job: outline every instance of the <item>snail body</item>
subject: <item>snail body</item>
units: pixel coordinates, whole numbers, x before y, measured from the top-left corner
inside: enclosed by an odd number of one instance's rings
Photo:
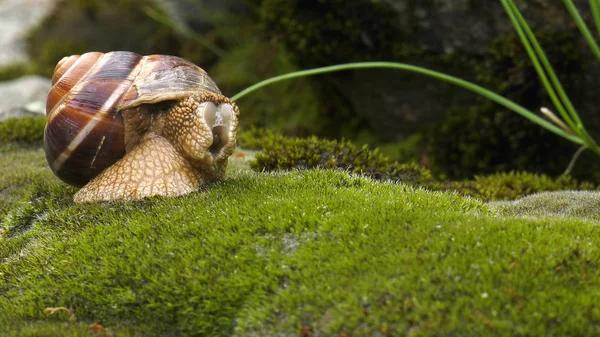
[[[130,52],[92,53],[64,57],[56,66],[46,107],[48,119],[45,130],[44,145],[47,160],[53,172],[66,183],[84,187],[75,194],[75,202],[86,202],[139,199],[155,195],[174,196],[189,193],[208,181],[223,178],[228,159],[235,149],[238,109],[234,103],[223,95],[206,72],[192,63],[174,56],[158,55],[142,56]]]

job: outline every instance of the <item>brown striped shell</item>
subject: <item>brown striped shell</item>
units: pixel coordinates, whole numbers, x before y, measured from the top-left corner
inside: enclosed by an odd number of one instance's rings
[[[141,56],[131,52],[118,51],[107,53],[93,52],[65,57],[57,64],[52,80],[53,87],[48,96],[46,108],[48,120],[45,130],[44,145],[47,160],[53,172],[63,181],[74,186],[82,186],[125,155],[123,118],[122,111],[142,105],[181,99],[205,91],[220,95],[220,91],[206,72],[192,63],[178,57],[162,55]]]

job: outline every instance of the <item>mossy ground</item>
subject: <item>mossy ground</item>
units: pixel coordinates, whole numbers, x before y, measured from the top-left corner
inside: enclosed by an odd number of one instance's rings
[[[400,184],[378,182],[339,171],[321,170],[259,173],[249,170],[243,156],[234,156],[229,178],[187,196],[173,199],[153,198],[139,202],[108,203],[82,206],[71,203],[74,190],[58,181],[45,166],[41,148],[7,144],[1,148],[0,195],[0,334],[6,336],[190,336],[332,336],[399,335],[422,336],[459,335],[494,336],[578,336],[599,334],[600,312],[597,305],[600,299],[600,228],[592,216],[586,220],[580,213],[559,218],[506,216],[506,211],[454,193],[433,192]],[[60,311],[50,316],[45,308],[67,307],[73,315]],[[88,326],[98,322],[106,329],[93,333]]]

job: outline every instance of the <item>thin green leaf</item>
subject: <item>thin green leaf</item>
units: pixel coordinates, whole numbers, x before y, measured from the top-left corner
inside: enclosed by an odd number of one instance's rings
[[[579,12],[571,0],[564,0],[565,5],[569,11],[580,31],[583,36],[594,54],[600,62],[600,48],[594,39],[594,38],[584,21]],[[597,6],[597,1],[590,0],[590,4],[593,10],[593,4],[595,1]],[[595,17],[596,21],[598,19]]]
[[[598,31],[598,35],[600,36],[600,0],[590,0],[590,5],[596,27]]]
[[[511,0],[501,0],[518,33],[521,38],[522,42],[534,64],[536,70],[550,97],[560,114],[568,125],[591,150],[600,155],[600,149],[595,141],[586,131],[576,111],[564,90],[545,54],[532,31],[518,9]],[[539,66],[540,62],[545,68],[547,75]],[[549,76],[552,85],[547,81]],[[532,45],[535,52],[532,52]],[[558,99],[557,94],[560,98],[561,100]]]
[[[270,78],[255,84],[234,95],[231,99],[236,101],[248,94],[265,86],[285,80],[301,77],[351,69],[372,68],[382,68],[395,69],[409,71],[432,77],[461,87],[474,92],[491,100],[517,113],[552,132],[575,143],[580,144],[584,143],[580,137],[568,133],[555,125],[540,117],[536,114],[517,104],[491,91],[473,83],[446,74],[420,67],[406,64],[389,62],[360,62],[337,65],[294,72]]]
[[[524,45],[536,67],[538,74],[554,104],[565,121],[569,126],[584,142],[587,146],[595,152],[600,153],[600,149],[593,138],[586,131],[580,119],[576,110],[564,90],[543,50],[529,26],[517,8],[511,0],[503,0],[503,4],[511,16],[511,20],[516,19],[517,23],[515,27],[522,40]],[[542,71],[539,66],[540,61],[546,72]],[[532,53],[532,47],[536,53]],[[548,81],[548,76],[550,80],[552,85]],[[557,94],[561,98],[558,100]],[[522,36],[524,32],[526,37]]]
[[[577,124],[565,107],[559,97],[562,87],[544,53],[531,30],[517,8],[511,0],[502,0],[502,2],[526,50],[537,72],[540,79],[556,109],[569,127],[574,130],[577,129]],[[564,91],[562,91],[565,97]]]

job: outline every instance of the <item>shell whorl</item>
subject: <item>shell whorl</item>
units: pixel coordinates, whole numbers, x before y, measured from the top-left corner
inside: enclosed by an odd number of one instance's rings
[[[120,111],[142,105],[168,100],[176,100],[204,90],[220,94],[218,88],[203,70],[192,63],[177,57],[160,55],[141,56],[130,52],[116,52],[106,53],[92,52],[81,55],[75,55],[63,58],[57,65],[52,80],[53,86],[48,96],[46,107],[48,120],[45,130],[44,146],[48,163],[55,174],[62,180],[72,185],[83,186],[91,179],[125,155],[123,117]]]

